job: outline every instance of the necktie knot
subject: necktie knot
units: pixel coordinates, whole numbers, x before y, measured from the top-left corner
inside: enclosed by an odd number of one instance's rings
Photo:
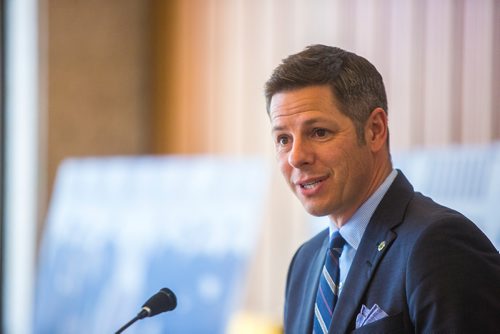
[[[346,242],[344,238],[340,235],[339,231],[336,231],[332,236],[331,240],[330,241],[329,248],[332,249],[338,250],[340,257],[340,252],[341,252]]]

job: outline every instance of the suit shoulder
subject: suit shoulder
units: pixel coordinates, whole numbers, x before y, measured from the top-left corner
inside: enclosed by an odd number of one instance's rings
[[[328,228],[323,230],[302,244],[302,245],[299,249],[303,248],[306,251],[312,249],[317,249],[317,248],[322,246],[329,234],[329,232]]]
[[[328,229],[325,229],[303,243],[296,251],[291,261],[289,271],[293,268],[296,262],[301,262],[308,261],[320,250],[328,235]]]
[[[472,221],[459,212],[455,210],[437,203],[430,198],[423,195],[423,194],[416,192],[415,194],[408,204],[404,217],[405,226],[414,229],[411,233],[419,234],[418,231],[424,232],[428,229],[432,230],[444,228],[449,224],[454,224],[455,228],[465,230],[475,234],[476,233],[483,234]]]
[[[470,220],[461,213],[457,211],[434,202],[431,198],[425,196],[416,192],[406,207],[402,222],[395,230],[408,252],[423,251],[424,255],[442,248],[467,251],[478,251],[484,254],[490,254],[494,257],[498,256],[498,252],[485,234]]]

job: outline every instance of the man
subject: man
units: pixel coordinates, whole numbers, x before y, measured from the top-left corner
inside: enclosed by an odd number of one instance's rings
[[[338,48],[314,44],[297,54],[288,57],[275,70],[265,86],[267,110],[271,123],[279,167],[290,187],[309,213],[316,216],[329,216],[330,227],[300,246],[290,265],[287,281],[285,309],[285,332],[289,334],[322,333],[500,333],[500,255],[485,235],[470,221],[459,213],[439,205],[414,190],[402,172],[393,169],[390,156],[386,93],[381,75],[366,59]]]

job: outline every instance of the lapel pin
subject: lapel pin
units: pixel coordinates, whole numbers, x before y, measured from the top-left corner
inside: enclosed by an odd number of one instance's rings
[[[379,243],[377,248],[379,252],[383,250],[385,247],[386,246],[386,242],[384,241],[383,241]]]

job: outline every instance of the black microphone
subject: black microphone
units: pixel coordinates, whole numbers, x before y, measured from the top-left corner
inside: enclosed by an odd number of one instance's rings
[[[131,320],[118,330],[115,334],[120,334],[127,328],[135,322],[146,317],[150,317],[158,314],[163,312],[170,311],[176,308],[177,304],[177,299],[174,293],[170,289],[166,288],[162,288],[161,290],[151,297],[143,304],[142,308],[138,314]]]

